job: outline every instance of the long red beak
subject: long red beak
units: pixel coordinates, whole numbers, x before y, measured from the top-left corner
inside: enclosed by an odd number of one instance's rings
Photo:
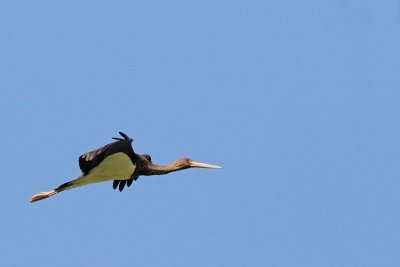
[[[218,169],[223,167],[215,165],[214,165],[198,162],[192,161],[190,166],[192,167],[201,168],[207,168]]]

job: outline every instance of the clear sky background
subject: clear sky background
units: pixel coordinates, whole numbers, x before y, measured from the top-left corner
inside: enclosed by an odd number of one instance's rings
[[[2,1],[0,5],[0,58],[1,174],[0,266],[343,266],[400,266],[400,173],[399,169],[400,137],[400,7],[398,1],[353,0],[349,1],[256,1],[155,1]],[[166,164],[184,155],[203,162],[224,166],[219,170],[193,169],[158,177],[143,177],[122,193],[113,190],[111,182],[75,189],[34,204],[27,203],[32,194],[51,189],[80,175],[77,156],[110,142],[119,130],[134,137],[134,151],[151,154],[154,163]]]

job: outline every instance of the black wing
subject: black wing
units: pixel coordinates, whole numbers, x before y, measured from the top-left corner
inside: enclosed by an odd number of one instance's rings
[[[131,158],[132,162],[135,162],[135,155],[131,145],[132,140],[119,140],[121,141],[114,142],[97,149],[84,154],[79,157],[79,165],[84,175],[87,175],[92,169],[100,164],[106,157],[115,153],[122,152],[126,154]]]
[[[132,183],[138,179],[140,174],[139,175],[135,174],[130,179],[126,180],[114,180],[113,183],[113,187],[114,191],[118,186],[119,191],[122,192],[126,184],[129,188],[130,187]],[[142,158],[143,160],[143,158],[151,163],[152,162],[151,159],[150,155],[146,154],[139,154],[138,156]]]
[[[125,180],[114,180],[113,183],[113,187],[114,191],[118,186],[119,191],[122,192],[126,184],[129,188],[133,182],[134,181],[136,181],[139,177],[139,175],[135,175],[130,178],[131,179]]]

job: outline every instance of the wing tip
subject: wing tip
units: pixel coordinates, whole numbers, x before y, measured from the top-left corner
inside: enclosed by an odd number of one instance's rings
[[[113,137],[111,138],[118,141],[122,141],[126,140],[131,142],[134,140],[131,138],[126,134],[120,131],[118,132],[123,138],[117,137]]]

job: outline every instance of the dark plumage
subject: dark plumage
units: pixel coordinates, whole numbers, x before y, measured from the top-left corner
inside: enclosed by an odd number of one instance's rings
[[[158,175],[166,174],[172,172],[189,168],[220,168],[219,166],[202,163],[194,161],[188,158],[182,158],[164,166],[160,166],[152,163],[151,158],[148,154],[136,154],[132,148],[133,139],[129,138],[125,133],[118,132],[124,138],[112,138],[116,141],[97,149],[84,154],[79,157],[79,166],[83,174],[76,179],[63,184],[51,191],[39,193],[31,197],[31,202],[35,202],[54,195],[60,192],[89,184],[114,180],[113,183],[113,188],[122,191],[126,185],[128,187],[141,176]]]
[[[134,173],[130,179],[126,180],[114,180],[113,183],[113,188],[114,190],[118,187],[121,192],[124,188],[126,184],[129,188],[130,187],[132,183],[138,179],[141,172],[142,174],[143,170],[143,166],[147,164],[151,163],[151,157],[147,154],[137,154],[139,164],[138,164],[136,164],[136,168]],[[139,163],[144,163],[142,164]]]

